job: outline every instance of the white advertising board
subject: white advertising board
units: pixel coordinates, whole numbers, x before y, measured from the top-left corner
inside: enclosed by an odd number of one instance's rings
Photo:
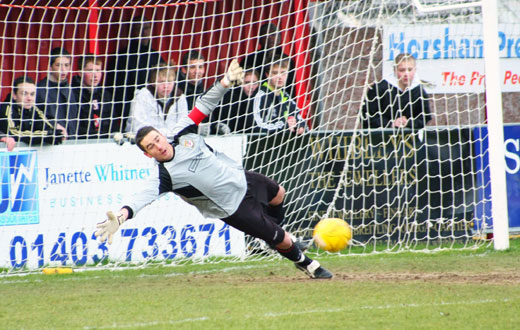
[[[135,217],[121,226],[112,245],[100,244],[93,236],[96,224],[104,219],[107,210],[118,210],[129,195],[139,192],[141,183],[155,171],[154,162],[148,158],[134,145],[126,144],[119,146],[112,143],[50,146],[39,149],[21,148],[14,152],[0,152],[2,186],[1,187],[2,200],[0,206],[0,267],[15,268],[23,267],[34,268],[46,265],[62,265],[71,266],[95,263],[108,256],[109,260],[135,262],[154,260],[192,258],[203,258],[209,256],[243,256],[245,249],[244,235],[220,220],[204,218],[197,210],[173,194],[167,194],[145,208]],[[206,140],[208,144],[238,161],[242,161],[245,143],[243,136],[211,137]]]
[[[383,35],[383,54],[384,58],[383,69],[383,76],[387,77],[392,73],[394,60],[397,55],[405,52],[414,55],[417,59],[417,73],[421,79],[430,83],[425,89],[431,93],[484,93],[485,81],[485,72],[483,56],[483,48],[482,25],[477,24],[421,25],[385,25]],[[513,24],[500,24],[499,29],[499,46],[502,88],[502,92],[520,92],[520,29]]]

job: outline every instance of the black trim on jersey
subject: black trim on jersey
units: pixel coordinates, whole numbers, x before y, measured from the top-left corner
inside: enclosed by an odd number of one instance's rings
[[[213,153],[215,153],[214,149],[204,141],[204,143],[209,150]]]
[[[159,194],[161,194],[173,191],[173,185],[172,183],[170,174],[162,163],[159,163],[159,178],[160,182],[159,187]]]
[[[194,187],[190,185],[185,187],[184,187],[173,190],[174,193],[186,198],[193,198],[205,196],[203,193]]]
[[[205,196],[203,193],[191,185],[173,190],[173,187],[170,174],[162,163],[159,163],[159,178],[160,182],[159,187],[159,194],[170,192],[174,192],[174,193],[186,198],[193,198]]]

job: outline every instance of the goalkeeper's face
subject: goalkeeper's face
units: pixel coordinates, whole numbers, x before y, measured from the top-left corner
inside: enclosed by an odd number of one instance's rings
[[[153,158],[159,162],[164,162],[168,161],[172,159],[174,155],[174,150],[172,145],[168,141],[164,135],[157,131],[151,131],[141,140],[140,145],[144,150],[147,157]]]

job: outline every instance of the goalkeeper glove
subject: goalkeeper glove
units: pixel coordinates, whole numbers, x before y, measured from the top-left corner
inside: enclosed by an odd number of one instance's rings
[[[236,59],[235,59],[231,61],[231,62],[223,79],[222,78],[222,82],[225,86],[229,87],[242,84],[244,76],[244,73],[242,67],[241,67]]]
[[[113,134],[113,136],[112,137],[114,142],[119,145],[123,145],[125,141],[124,142],[124,138],[123,134],[118,132],[118,133]]]
[[[136,135],[137,134],[128,132],[124,134],[124,135],[128,141],[132,144],[135,144]]]
[[[229,126],[224,123],[217,123],[216,126],[216,133],[220,135],[224,135],[232,133],[231,132],[231,130]]]
[[[210,123],[202,123],[198,125],[198,131],[197,133],[202,136],[206,136],[210,135],[211,130],[211,126]]]
[[[97,224],[98,229],[95,233],[95,237],[100,237],[100,241],[103,242],[108,239],[108,244],[112,244],[113,236],[118,229],[120,225],[126,221],[125,217],[119,212],[114,214],[112,211],[108,211],[106,220],[102,222]]]

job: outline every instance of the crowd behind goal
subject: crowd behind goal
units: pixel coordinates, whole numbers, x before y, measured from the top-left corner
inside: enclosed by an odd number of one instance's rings
[[[199,50],[185,50],[180,66],[172,61],[167,62],[152,45],[152,22],[143,16],[135,16],[131,25],[131,40],[111,56],[108,63],[104,63],[102,57],[91,54],[72,54],[64,47],[55,47],[49,53],[48,75],[36,83],[29,75],[16,76],[11,91],[3,102],[0,115],[0,131],[9,151],[13,149],[16,142],[22,142],[30,146],[46,144],[58,144],[69,140],[110,138],[123,133],[130,138],[143,126],[152,125],[165,134],[172,129],[182,116],[187,114],[193,107],[195,100],[206,91],[207,60]],[[271,133],[288,132],[301,135],[309,127],[294,99],[294,60],[285,53],[280,43],[280,31],[274,23],[266,23],[260,27],[259,50],[243,57],[240,62],[246,71],[244,83],[229,92],[213,116],[200,126],[199,134],[257,133]],[[79,73],[71,77],[75,63]]]

